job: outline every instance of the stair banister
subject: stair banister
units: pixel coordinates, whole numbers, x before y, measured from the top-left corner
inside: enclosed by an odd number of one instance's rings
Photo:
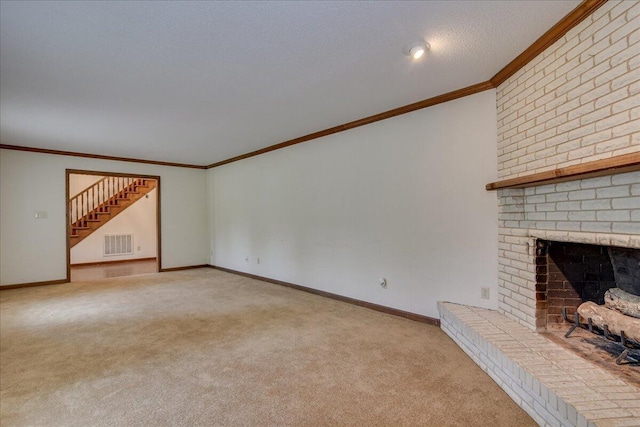
[[[69,202],[70,220],[72,225],[78,223],[79,221],[88,219],[89,214],[102,209],[104,204],[110,201],[114,197],[124,198],[127,197],[127,192],[144,181],[130,177],[114,176],[107,176],[86,188],[82,191],[71,198]]]
[[[156,181],[147,182],[147,180],[142,178],[120,177],[108,176],[88,187],[69,200],[70,234],[70,247],[74,246],[142,197],[156,187]]]

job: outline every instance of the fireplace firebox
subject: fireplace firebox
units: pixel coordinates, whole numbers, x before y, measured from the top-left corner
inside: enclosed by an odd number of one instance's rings
[[[571,319],[581,303],[590,301],[602,306],[606,290],[617,287],[635,295],[639,295],[640,257],[640,250],[597,245],[550,241],[539,239],[536,242],[536,310],[538,318],[542,319],[547,329],[563,329],[569,326],[562,316],[563,309]]]

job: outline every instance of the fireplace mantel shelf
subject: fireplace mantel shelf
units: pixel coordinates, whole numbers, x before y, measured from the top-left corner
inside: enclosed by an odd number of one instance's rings
[[[573,180],[607,175],[640,170],[640,152],[637,152],[599,160],[579,164],[510,179],[490,183],[485,186],[487,191],[510,188],[522,188],[555,183]]]

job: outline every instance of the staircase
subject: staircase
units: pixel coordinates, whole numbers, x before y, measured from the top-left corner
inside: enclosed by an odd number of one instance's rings
[[[76,195],[69,200],[70,236],[70,248],[74,246],[83,240],[156,187],[156,180],[152,179],[112,176],[107,176]]]

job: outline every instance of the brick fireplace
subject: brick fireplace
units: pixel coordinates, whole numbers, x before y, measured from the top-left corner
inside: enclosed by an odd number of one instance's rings
[[[497,189],[499,208],[498,270],[498,311],[446,303],[439,304],[442,329],[540,425],[601,426],[638,425],[640,418],[640,389],[536,332],[557,324],[562,306],[571,313],[584,298],[597,300],[612,283],[610,266],[606,265],[607,247],[640,249],[640,76],[640,32],[638,25],[640,1],[607,1],[565,34],[551,44],[498,86],[496,92],[498,182],[487,185],[488,190]],[[594,172],[593,164],[623,158],[632,158],[627,168],[607,167]],[[579,277],[577,287],[568,285],[568,276]],[[584,268],[585,260],[598,267]]]
[[[540,173],[615,157],[640,152],[640,62],[638,52],[640,37],[637,22],[640,12],[640,3],[632,1],[606,3],[537,56],[497,88],[498,176],[501,181],[527,177]],[[519,188],[498,189],[499,211],[499,312],[532,329],[545,329],[549,313],[539,302],[536,286],[536,245],[538,240],[631,248],[640,248],[640,172],[628,171],[624,173],[612,171],[610,175],[586,178],[578,176],[574,180]]]
[[[606,265],[608,256],[602,246],[640,249],[640,171],[520,189],[500,190],[499,287],[499,310],[507,316],[533,329],[545,330],[549,319],[554,323],[559,314],[555,302],[551,305],[543,292],[549,292],[548,288],[543,290],[540,282],[547,280],[546,286],[556,286],[558,281],[550,280],[561,276],[557,266],[549,267],[542,258],[547,259],[548,250],[564,252],[570,259],[573,252],[582,252],[577,256],[590,258],[596,263]],[[597,296],[615,283],[612,270],[598,272],[601,283],[595,292]],[[561,288],[554,289],[551,294],[570,300],[571,305],[578,302],[579,295],[560,283]],[[586,279],[593,279],[594,270],[575,272],[587,275]],[[563,247],[560,243],[573,243],[577,245]]]

